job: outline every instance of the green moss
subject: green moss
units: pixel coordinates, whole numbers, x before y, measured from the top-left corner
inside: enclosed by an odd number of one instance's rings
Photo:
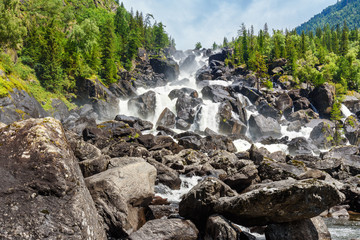
[[[13,92],[15,88],[21,90],[29,91],[24,82],[24,81],[18,79],[14,76],[13,75],[9,75],[7,77],[3,76],[0,76],[0,97],[5,97],[9,96],[11,92]]]

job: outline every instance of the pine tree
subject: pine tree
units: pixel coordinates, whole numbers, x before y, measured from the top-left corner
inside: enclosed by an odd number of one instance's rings
[[[103,26],[101,34],[102,34],[101,40],[102,44],[102,64],[103,68],[101,72],[102,77],[105,81],[105,82],[109,84],[115,82],[116,80],[116,74],[115,55],[114,57],[115,49],[115,29],[114,22],[112,18],[107,18],[104,26]]]
[[[348,53],[349,47],[349,29],[348,29],[346,21],[344,21],[344,23],[341,35],[340,49],[339,53],[343,56],[344,56]]]

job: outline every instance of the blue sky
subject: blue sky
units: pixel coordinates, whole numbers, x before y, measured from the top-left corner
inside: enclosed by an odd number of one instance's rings
[[[267,23],[270,29],[292,29],[309,19],[316,14],[321,12],[325,8],[336,3],[336,0],[232,0],[122,0],[125,6],[129,11],[132,7],[134,11],[139,10],[145,14],[149,13],[153,14],[156,20],[161,21],[165,24],[167,32],[175,39],[177,49],[185,50],[194,48],[196,42],[201,42],[204,47],[210,47],[214,41],[220,44],[225,36],[230,39],[237,35],[237,31],[242,23],[249,27],[253,25],[256,33]]]

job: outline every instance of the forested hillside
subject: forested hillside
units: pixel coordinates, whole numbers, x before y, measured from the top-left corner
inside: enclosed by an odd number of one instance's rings
[[[297,28],[297,32],[300,34],[303,31],[307,32],[312,30],[315,34],[316,29],[320,28],[323,29],[325,25],[331,28],[335,28],[339,25],[341,26],[345,20],[346,21],[350,29],[360,28],[360,0],[341,0],[334,5],[330,6],[322,11],[321,13],[316,15],[311,19],[308,22],[304,23]]]
[[[358,91],[360,87],[360,53],[359,34],[358,30],[350,30],[346,23],[341,28],[331,29],[325,26],[324,30],[318,29],[315,35],[311,32],[299,34],[295,31],[286,31],[274,30],[270,36],[267,25],[255,36],[253,28],[247,29],[244,24],[239,31],[239,37],[227,44],[226,38],[223,45],[234,49],[233,54],[227,58],[227,64],[234,67],[246,68],[252,70],[259,81],[258,85],[264,85],[272,88],[274,82],[281,84],[289,84],[293,87],[299,87],[301,83],[305,83],[309,86],[319,86],[326,82],[336,85],[336,92],[338,97],[333,109],[334,110],[333,117],[335,118],[338,111],[342,96],[350,90]],[[275,68],[280,65],[282,68]]]
[[[139,12],[130,12],[113,0],[103,0],[99,1],[85,0],[29,0],[25,1],[13,0],[2,0],[0,4],[0,64],[7,74],[13,73],[26,81],[34,74],[40,82],[42,87],[49,91],[58,93],[71,92],[76,88],[76,82],[80,79],[88,78],[95,75],[101,78],[106,85],[118,81],[117,73],[120,68],[131,69],[133,60],[137,53],[138,48],[142,47],[149,51],[155,52],[175,42],[167,35],[161,22],[156,22],[151,14],[145,15]],[[0,88],[5,88],[6,83],[2,82]]]

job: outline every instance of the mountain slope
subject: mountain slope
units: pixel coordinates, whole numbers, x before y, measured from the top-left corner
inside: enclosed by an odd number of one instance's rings
[[[334,27],[339,24],[341,27],[345,19],[349,28],[352,29],[360,27],[360,0],[342,0],[337,3],[325,9],[319,14],[316,15],[307,22],[304,23],[298,27],[296,29],[299,34],[303,31],[307,32],[311,31],[315,32],[316,28],[322,28],[328,24],[330,27]]]

